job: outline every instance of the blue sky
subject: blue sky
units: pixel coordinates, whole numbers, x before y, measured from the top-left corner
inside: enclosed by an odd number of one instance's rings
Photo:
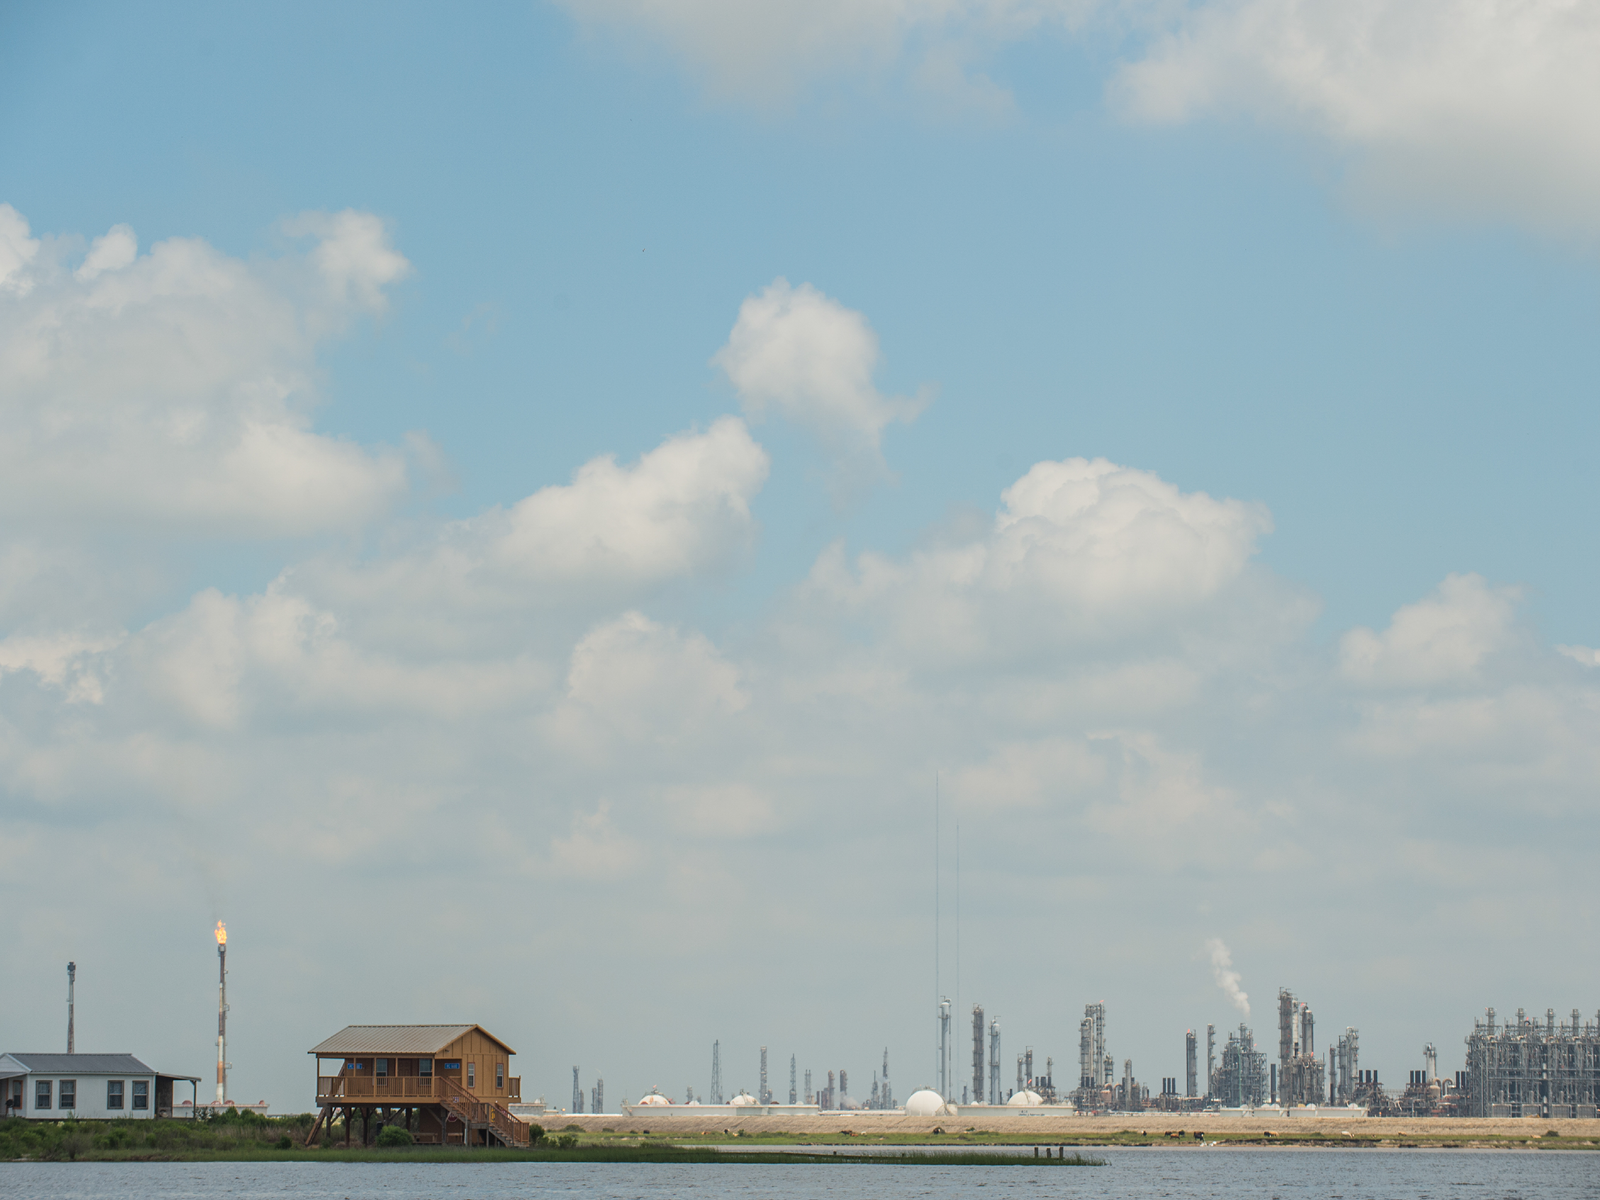
[[[1585,110],[1531,92],[1495,21],[1523,20],[1552,80],[1595,100],[1583,63],[1597,31],[1581,13],[1374,4],[1337,19],[1282,3],[725,5],[576,0],[455,12],[419,6],[11,6],[0,20],[0,197],[19,217],[15,270],[0,256],[11,469],[0,615],[0,814],[15,865],[138,850],[162,916],[140,919],[148,965],[104,912],[108,884],[48,904],[14,880],[6,957],[47,978],[59,957],[159,975],[181,1004],[131,1011],[112,1039],[198,1071],[205,1002],[204,927],[217,914],[238,926],[240,974],[263,943],[252,1066],[276,1106],[303,1107],[296,1052],[347,1020],[476,1018],[529,1044],[524,1074],[557,1096],[570,1061],[596,1064],[614,1096],[703,1085],[702,1041],[797,1043],[864,1080],[884,1041],[916,1071],[932,1023],[925,799],[938,769],[970,839],[973,997],[1016,1017],[1019,1037],[1067,1062],[1080,1002],[1106,999],[1141,1078],[1179,1073],[1183,1027],[1231,1019],[1203,946],[1223,937],[1257,1002],[1288,983],[1399,1078],[1427,1039],[1451,1046],[1483,1004],[1587,1005],[1594,972],[1551,960],[1507,914],[1504,872],[1527,881],[1520,903],[1577,912],[1596,898],[1576,845],[1593,836],[1595,412],[1597,132]],[[527,937],[467,998],[421,981],[385,1001],[336,976],[343,938],[313,915],[395,888],[394,866],[526,915]],[[1089,511],[1001,500],[1026,475],[1066,495],[1084,479],[1056,463],[1116,463]],[[442,911],[397,895],[394,922],[360,938],[359,964],[402,952]],[[57,1007],[48,988],[10,1027],[20,1050],[53,1045]],[[667,930],[725,911],[672,954],[636,916],[659,890]],[[821,1021],[802,1002],[842,963],[851,1020]],[[473,868],[435,842],[433,830],[471,827],[501,849]],[[717,358],[740,333],[800,343],[800,360]],[[688,1017],[635,1035],[639,989],[678,996]],[[140,257],[86,274],[92,240],[125,223]],[[92,332],[36,371],[27,352],[59,320]],[[452,967],[499,952],[490,930],[450,934]],[[1441,980],[1402,965],[1418,940],[1458,956]],[[621,473],[518,506],[607,454]],[[746,987],[777,992],[765,1023],[718,999]],[[1309,946],[1271,902],[1291,895],[1318,923]],[[179,269],[152,255],[169,238],[209,248]],[[1284,50],[1295,35],[1326,50],[1320,74]],[[306,1030],[267,1017],[319,997]],[[873,418],[908,396],[924,402],[912,419]],[[843,364],[819,383],[797,362]],[[211,373],[186,383],[199,344]]]

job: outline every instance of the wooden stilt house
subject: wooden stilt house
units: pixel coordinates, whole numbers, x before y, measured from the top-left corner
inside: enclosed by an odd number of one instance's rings
[[[351,1025],[308,1051],[316,1057],[319,1116],[306,1140],[309,1146],[342,1115],[347,1145],[359,1120],[362,1144],[371,1144],[384,1125],[401,1125],[419,1142],[431,1144],[528,1146],[528,1126],[509,1112],[508,1104],[520,1102],[520,1078],[509,1073],[513,1049],[478,1025]]]

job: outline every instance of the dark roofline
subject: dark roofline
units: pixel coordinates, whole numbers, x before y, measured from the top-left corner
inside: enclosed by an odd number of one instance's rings
[[[81,1071],[90,1074],[108,1074],[129,1073],[154,1075],[159,1073],[130,1052],[93,1053],[29,1052],[10,1051],[3,1055],[23,1065],[30,1073],[43,1072],[54,1073],[65,1070]],[[110,1064],[106,1060],[122,1060]]]
[[[476,1022],[431,1022],[390,1024],[378,1023],[349,1024],[326,1039],[319,1046],[349,1030],[386,1029],[459,1029],[463,1031],[455,1040],[469,1032],[475,1030],[499,1046],[512,1056],[518,1054],[509,1044]],[[306,1053],[322,1058],[357,1057],[368,1054],[383,1056],[384,1051],[362,1051],[340,1052],[320,1051],[314,1047]]]

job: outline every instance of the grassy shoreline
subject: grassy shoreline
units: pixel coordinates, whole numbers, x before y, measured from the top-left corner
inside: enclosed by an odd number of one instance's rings
[[[277,1150],[273,1149],[195,1150],[172,1154],[88,1151],[71,1161],[81,1162],[241,1162],[392,1163],[456,1163],[464,1165],[519,1162],[575,1165],[596,1163],[765,1165],[866,1164],[886,1166],[927,1165],[980,1166],[1102,1166],[1104,1161],[1075,1154],[1047,1159],[1021,1155],[975,1151],[926,1151],[910,1148],[906,1153],[870,1154],[833,1151],[766,1151],[727,1153],[714,1147],[684,1149],[668,1145],[639,1146],[588,1146],[561,1150],[463,1149],[430,1147]],[[64,1159],[22,1159],[10,1161],[69,1161]]]
[[[1098,1149],[1280,1148],[1284,1149],[1503,1150],[1600,1150],[1600,1138],[1591,1133],[1564,1135],[1551,1128],[1518,1136],[1452,1130],[1321,1131],[1256,1128],[1207,1131],[1197,1140],[1193,1131],[1127,1129],[1073,1132],[993,1130],[777,1131],[657,1131],[567,1126],[525,1150],[426,1146],[344,1146],[341,1129],[312,1148],[303,1145],[312,1123],[309,1115],[265,1119],[251,1114],[249,1119],[121,1121],[0,1122],[0,1161],[199,1161],[655,1163],[873,1163],[881,1165],[1087,1165],[1083,1152]],[[1015,1151],[1028,1145],[1055,1150],[1049,1158]]]

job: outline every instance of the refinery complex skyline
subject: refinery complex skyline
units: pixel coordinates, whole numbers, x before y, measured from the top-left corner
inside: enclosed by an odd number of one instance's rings
[[[786,1089],[779,1068],[769,1072],[769,1047],[758,1045],[751,1075],[746,1053],[725,1057],[721,1039],[712,1040],[705,1086],[688,1070],[681,1090],[655,1082],[641,1089],[627,1063],[611,1064],[613,1102],[607,1106],[606,1066],[593,1067],[586,1085],[582,1063],[570,1066],[570,1093],[543,1084],[544,1074],[530,1074],[523,1100],[574,1114],[616,1112],[631,1104],[810,1107],[823,1111],[896,1110],[913,1094],[936,1095],[951,1105],[1107,1112],[1242,1110],[1348,1107],[1386,1116],[1593,1116],[1600,1101],[1600,1011],[1587,1023],[1577,1008],[1559,1023],[1552,1007],[1539,1020],[1518,1007],[1514,1020],[1499,1018],[1490,1006],[1462,1037],[1461,1068],[1440,1069],[1440,1052],[1431,1039],[1404,1066],[1363,1065],[1361,1030],[1350,1024],[1319,1036],[1311,1003],[1280,987],[1274,1014],[1278,1039],[1259,1037],[1247,1018],[1228,1028],[1212,1023],[1184,1028],[1136,1070],[1131,1054],[1119,1059],[1113,1008],[1102,1001],[1084,1004],[1071,1057],[1050,1030],[1023,1030],[1009,1043],[1000,1016],[972,1003],[967,1053],[958,1047],[950,998],[942,999],[935,1012],[931,1079],[916,1080],[915,1053],[906,1056],[914,1083],[897,1091],[890,1075],[891,1046],[854,1078],[866,1085],[853,1092],[848,1054],[816,1066],[795,1050],[788,1055]],[[275,1100],[241,1100],[229,1094],[227,926],[218,919],[214,933],[218,962],[215,1095],[196,1102],[257,1104],[282,1112],[311,1111],[309,1084]],[[1208,944],[1217,987],[1233,1004],[1249,1008],[1226,948],[1214,940]],[[65,1048],[73,1054],[77,1042],[79,962],[66,963]],[[246,1092],[264,1064],[246,1064]],[[48,1047],[19,1045],[0,1052],[48,1052]]]

